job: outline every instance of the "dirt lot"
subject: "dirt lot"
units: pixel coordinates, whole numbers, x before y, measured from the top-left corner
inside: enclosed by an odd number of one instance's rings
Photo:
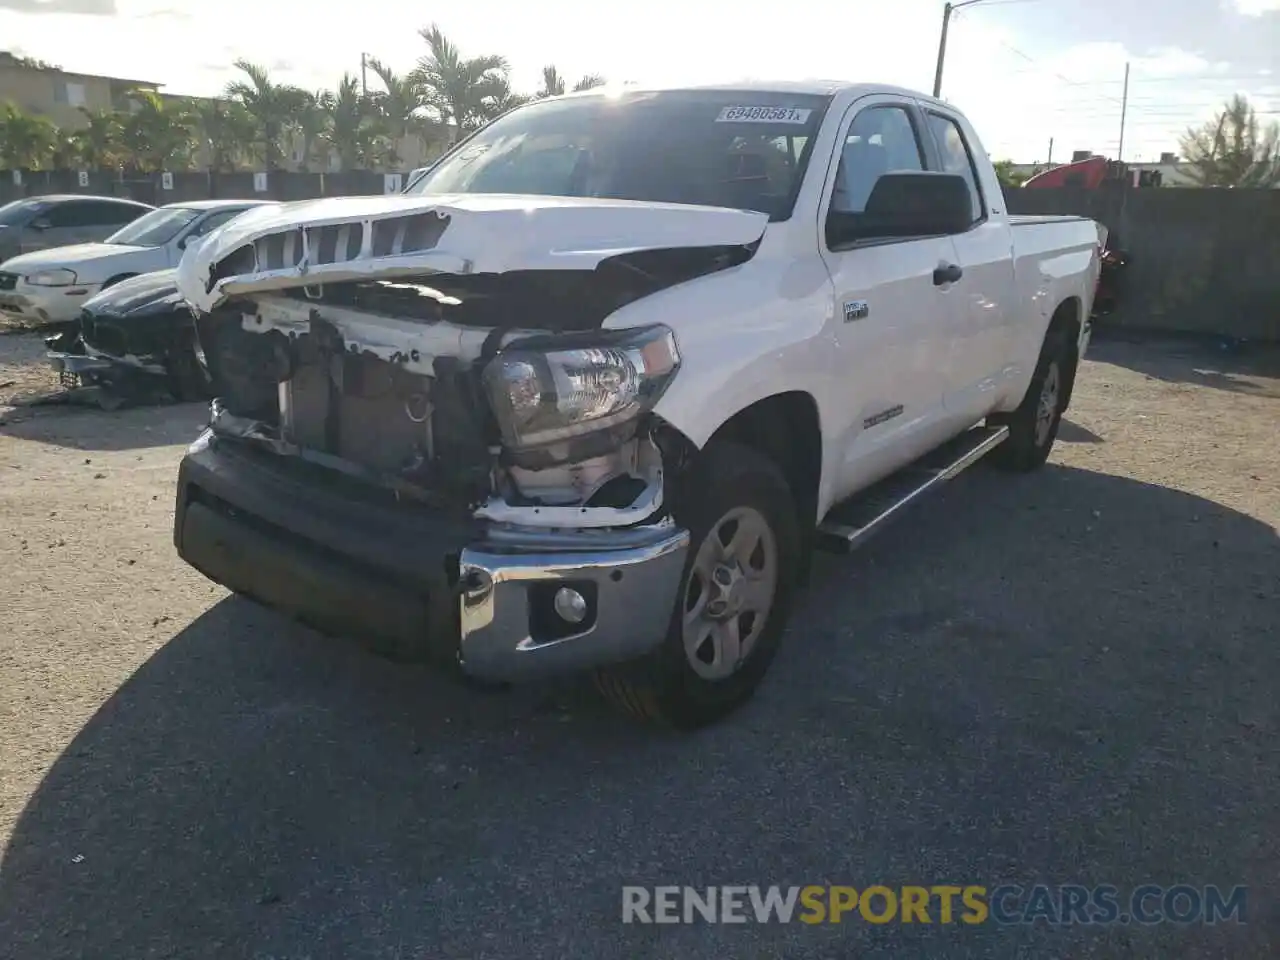
[[[226,594],[177,562],[170,541],[174,466],[204,413],[194,406],[105,412],[0,407],[0,638],[0,958],[630,957],[1280,957],[1280,760],[1276,690],[1280,672],[1280,378],[1254,361],[1172,343],[1098,343],[1050,467],[1015,479],[978,467],[854,558],[825,559],[761,696],[733,721],[686,740],[657,734],[615,717],[577,684],[485,696],[319,637]],[[1249,884],[1247,924],[1081,927],[871,925],[855,917],[837,926],[622,926],[621,884],[1001,884]],[[40,353],[34,337],[0,337],[0,404],[52,385],[29,361]]]

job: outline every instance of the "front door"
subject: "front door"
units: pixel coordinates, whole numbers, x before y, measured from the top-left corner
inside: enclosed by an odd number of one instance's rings
[[[840,462],[831,494],[841,500],[906,464],[946,439],[943,372],[950,349],[957,298],[950,283],[934,283],[937,267],[956,262],[955,247],[950,237],[893,238],[841,244],[836,236],[839,213],[860,213],[881,174],[925,170],[923,117],[913,102],[890,96],[870,96],[854,103],[839,140],[840,159],[829,179],[821,212],[823,235],[819,240],[835,289],[834,343],[840,366],[846,373],[847,400],[831,425]]]

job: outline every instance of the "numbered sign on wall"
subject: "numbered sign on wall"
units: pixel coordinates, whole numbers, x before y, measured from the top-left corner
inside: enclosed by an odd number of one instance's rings
[[[88,187],[90,182],[89,173],[86,171],[79,171],[77,179],[78,181],[78,185],[83,188]]]
[[[19,186],[23,184],[22,175],[21,171],[16,169],[12,171],[12,183]]]
[[[392,174],[384,174],[384,194],[398,194],[402,189],[402,174],[396,173]]]
[[[161,188],[166,191],[172,191],[174,188],[174,177],[172,172],[162,172],[161,177]]]
[[[254,188],[255,192],[266,192],[268,189],[268,175],[264,172],[258,172],[254,174]]]

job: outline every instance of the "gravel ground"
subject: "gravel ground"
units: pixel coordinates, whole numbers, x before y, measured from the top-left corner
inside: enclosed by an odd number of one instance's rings
[[[761,695],[732,721],[687,739],[656,733],[615,716],[576,683],[493,695],[460,688],[426,671],[382,662],[227,595],[178,562],[170,542],[174,466],[204,413],[191,405],[105,413],[61,408],[0,411],[0,612],[0,958],[50,958],[753,957],[1272,957],[1280,955],[1280,751],[1276,751],[1280,605],[1280,365],[1168,342],[1096,344],[1050,466],[1028,478],[975,468],[854,557],[824,559]],[[839,925],[622,925],[621,884],[996,884],[1248,884],[1248,923],[1215,926],[871,925],[855,916]],[[0,336],[0,381],[39,377],[15,358],[39,355],[32,337]]]

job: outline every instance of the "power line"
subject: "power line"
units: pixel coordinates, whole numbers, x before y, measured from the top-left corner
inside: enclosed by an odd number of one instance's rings
[[[1138,74],[1131,78],[1144,84],[1161,83],[1202,83],[1206,82],[1237,83],[1249,81],[1260,82],[1280,91],[1280,78],[1266,74],[1235,75],[1189,74],[1171,77],[1167,76],[1147,77]],[[1122,84],[1122,80],[1100,79],[1096,80],[1072,82],[1076,86],[1096,86]],[[1015,71],[1015,76],[1035,71]]]
[[[1061,73],[1042,66],[1034,58],[1004,41],[997,38],[997,41],[1001,46],[1030,63],[1039,67],[1044,72],[1050,73],[1058,79],[1067,84],[1074,87],[1083,86],[1083,85],[1062,75]],[[1121,101],[1104,95],[1104,98],[1123,106]]]

